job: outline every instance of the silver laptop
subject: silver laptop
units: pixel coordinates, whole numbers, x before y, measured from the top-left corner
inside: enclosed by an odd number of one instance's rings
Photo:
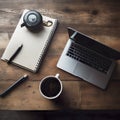
[[[120,52],[119,52],[96,41],[89,37],[84,34],[77,31],[76,30],[69,27],[68,30],[69,38],[67,43],[59,60],[57,64],[57,67],[71,74],[81,78],[86,81],[94,85],[103,89],[105,89],[112,74],[113,70],[115,66],[115,60],[116,60],[120,59]]]

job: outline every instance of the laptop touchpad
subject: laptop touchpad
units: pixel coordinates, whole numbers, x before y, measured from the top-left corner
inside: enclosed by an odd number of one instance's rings
[[[81,63],[77,63],[75,68],[73,72],[74,72],[75,75],[80,77],[84,79],[87,79],[92,76],[90,74],[90,69],[85,65]]]

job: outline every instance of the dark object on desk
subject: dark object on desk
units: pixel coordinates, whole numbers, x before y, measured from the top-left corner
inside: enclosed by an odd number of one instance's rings
[[[23,44],[21,44],[15,52],[10,58],[7,62],[9,65],[11,63],[14,58],[18,55],[21,50],[23,46]]]
[[[43,21],[42,16],[40,13],[34,10],[30,10],[32,11],[29,11],[24,15],[23,20],[23,24],[22,22],[21,27],[26,26],[29,30],[33,32],[38,31],[39,31],[42,26]]]
[[[60,96],[63,90],[63,86],[61,80],[59,78],[59,74],[54,75],[56,76],[51,76],[51,75],[46,77],[41,80],[39,86],[39,90],[42,96],[47,99],[51,100],[56,99]]]
[[[28,77],[28,75],[25,75],[19,79],[13,84],[8,88],[1,94],[0,93],[0,97],[4,97],[6,95],[10,92],[12,91],[10,90],[12,90],[16,87],[21,83],[25,81]]]
[[[47,21],[43,21],[43,17],[42,16],[39,12],[34,10],[31,10],[26,13],[25,14],[23,18],[23,24],[22,22],[21,27],[26,26],[30,31],[35,32],[40,32],[38,31],[42,30],[43,26],[49,27],[52,26],[53,22],[49,20]]]
[[[87,81],[88,82],[93,84],[103,89],[105,89],[111,76],[115,66],[115,60],[119,60],[120,58],[120,52],[117,51],[96,41],[88,36],[75,30],[76,29],[68,28],[69,38],[69,40],[68,41],[57,65],[57,67],[61,68],[61,69],[66,71]]]

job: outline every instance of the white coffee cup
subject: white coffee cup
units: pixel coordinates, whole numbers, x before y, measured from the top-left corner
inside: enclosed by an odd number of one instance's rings
[[[61,80],[59,78],[59,74],[54,75],[56,76],[51,75],[46,77],[41,80],[39,86],[39,90],[42,96],[47,99],[55,99],[59,97],[63,89],[63,86]]]

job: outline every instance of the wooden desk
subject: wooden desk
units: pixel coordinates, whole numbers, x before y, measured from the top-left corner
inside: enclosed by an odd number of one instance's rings
[[[30,9],[34,9],[39,11],[43,14],[51,17],[59,19],[59,25],[52,41],[50,45],[47,53],[38,73],[36,74],[29,72],[18,67],[12,65],[8,65],[6,62],[0,61],[0,92],[1,92],[14,82],[20,77],[25,74],[29,74],[29,80],[19,86],[12,92],[4,98],[0,98],[0,110],[47,110],[66,109],[70,108],[75,109],[120,109],[120,61],[117,61],[117,66],[111,80],[107,90],[104,91],[88,83],[61,70],[56,67],[56,65],[66,43],[68,38],[67,30],[66,27],[70,26],[86,34],[107,45],[120,51],[120,9],[119,4],[120,6],[120,1],[108,0],[101,1],[97,0],[59,0],[46,0],[44,3],[44,0],[18,0],[20,1],[12,0],[0,0],[0,57],[1,57],[17,24],[17,23],[22,12],[25,8]],[[60,77],[63,82],[64,90],[61,96],[62,99],[56,103],[52,101],[44,99],[40,94],[38,88],[40,80],[44,77],[48,75],[55,75],[56,73],[60,73]]]

